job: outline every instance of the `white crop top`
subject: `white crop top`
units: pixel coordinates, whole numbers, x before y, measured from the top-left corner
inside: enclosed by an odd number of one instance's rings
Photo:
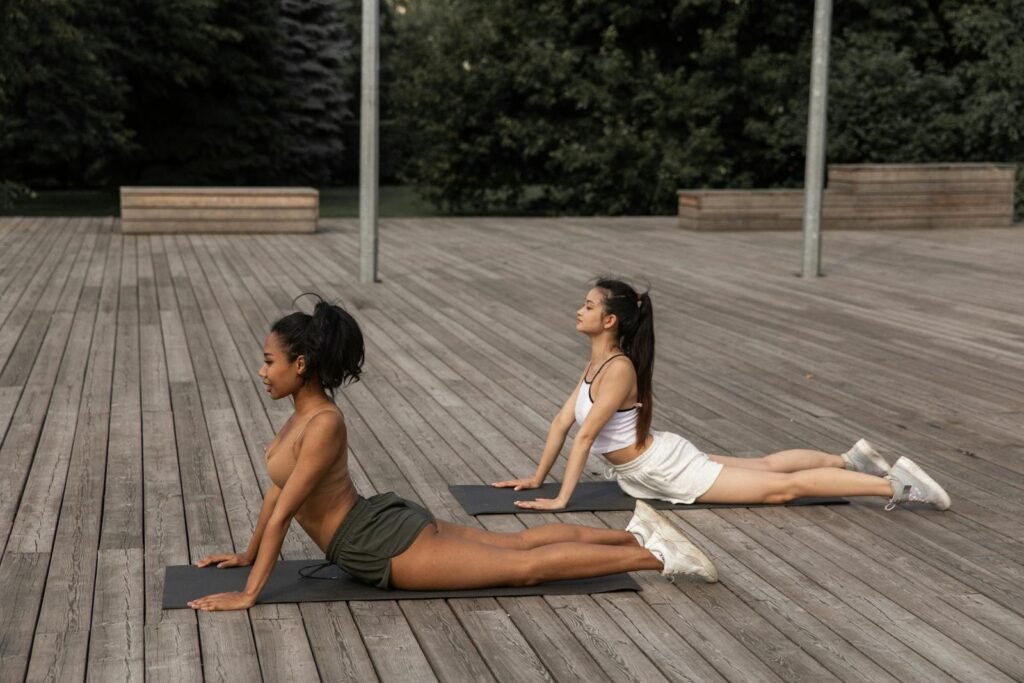
[[[595,440],[591,448],[591,453],[604,454],[636,444],[636,430],[639,413],[638,406],[626,409],[621,409],[614,413],[606,423]],[[594,404],[590,393],[591,385],[606,364],[619,355],[607,359],[599,368],[590,382],[584,380],[577,395],[575,407],[575,416],[577,424],[582,426]]]

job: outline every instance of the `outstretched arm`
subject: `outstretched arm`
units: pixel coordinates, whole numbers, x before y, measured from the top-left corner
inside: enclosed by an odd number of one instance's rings
[[[601,386],[601,391],[585,421],[575,438],[569,455],[565,473],[558,497],[553,499],[538,499],[531,501],[515,501],[518,507],[530,509],[559,510],[567,505],[583,471],[586,461],[594,442],[607,422],[629,396],[635,382],[635,372],[631,364],[622,362],[609,365]]]
[[[337,458],[345,452],[346,436],[344,421],[337,415],[326,413],[311,420],[302,438],[296,463],[267,520],[249,578],[243,591],[210,595],[190,602],[188,606],[205,611],[244,609],[251,607],[269,578],[282,546],[283,541],[293,517]]]
[[[501,488],[511,487],[515,490],[534,489],[540,487],[550,471],[561,450],[567,435],[575,420],[575,404],[585,372],[580,378],[575,389],[551,422],[544,449],[533,477],[497,482],[491,485]]]
[[[256,526],[249,544],[244,553],[217,553],[207,556],[196,562],[196,567],[204,567],[214,564],[219,568],[251,565],[255,559],[266,527],[281,492],[279,487],[272,484],[265,495],[263,501]]]

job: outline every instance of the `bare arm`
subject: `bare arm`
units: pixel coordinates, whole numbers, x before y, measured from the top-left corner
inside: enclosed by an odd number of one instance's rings
[[[276,562],[289,526],[294,516],[334,462],[344,451],[346,444],[346,434],[344,422],[335,415],[326,414],[312,418],[299,445],[299,453],[293,470],[271,509],[263,527],[254,563],[244,590],[239,593],[224,593],[212,595],[192,601],[189,606],[204,610],[219,610],[244,609],[252,606],[268,579]]]
[[[251,565],[255,559],[267,524],[281,491],[276,485],[271,485],[264,497],[257,523],[248,546],[244,553],[217,553],[209,555],[196,562],[196,567],[204,567],[214,564],[219,568]]]
[[[532,489],[540,487],[551,469],[561,450],[568,433],[575,421],[575,405],[578,393],[585,373],[580,378],[575,389],[551,422],[543,451],[533,477],[497,482],[491,485],[502,488],[511,487],[515,490]]]
[[[565,474],[558,497],[554,499],[538,499],[534,501],[516,501],[516,506],[532,509],[562,509],[567,505],[583,471],[591,447],[605,425],[631,393],[635,384],[635,371],[630,363],[620,362],[609,365],[601,385],[601,391],[575,439],[569,454]]]

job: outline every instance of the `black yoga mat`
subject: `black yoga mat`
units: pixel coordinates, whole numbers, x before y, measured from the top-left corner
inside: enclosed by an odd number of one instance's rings
[[[518,491],[497,488],[487,485],[453,485],[448,488],[469,515],[536,513],[542,511],[520,508],[514,505],[515,500],[531,500],[537,498],[554,498],[559,494],[561,483],[547,483],[537,489]],[[601,482],[579,482],[567,507],[557,512],[613,511],[633,511],[636,500],[622,491],[615,481]],[[700,509],[768,507],[768,504],[723,504],[707,503],[677,504],[655,499],[644,499],[656,509]],[[811,505],[840,505],[849,503],[847,499],[830,497],[809,497],[796,499],[786,504],[790,506]]]
[[[549,595],[576,595],[623,591],[641,591],[640,586],[626,573],[594,578],[550,582],[535,586],[443,591],[416,591],[384,590],[358,583],[334,565],[327,566],[313,575],[332,578],[306,578],[299,575],[299,569],[321,565],[321,560],[279,561],[257,601],[258,604],[363,600],[434,599]],[[166,567],[163,600],[163,609],[187,608],[187,601],[209,594],[242,590],[250,572],[250,567],[218,569],[214,567],[198,568],[191,565]]]

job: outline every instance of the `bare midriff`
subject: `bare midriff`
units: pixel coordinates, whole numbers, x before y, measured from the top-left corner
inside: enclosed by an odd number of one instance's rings
[[[357,494],[349,479],[347,486],[344,491],[339,490],[331,493],[318,491],[309,497],[294,518],[322,551],[326,552],[329,545],[335,533],[358,499]]]
[[[604,454],[605,459],[609,461],[612,465],[623,465],[634,460],[645,452],[647,448],[652,444],[653,437],[648,435],[641,446],[632,445]]]

